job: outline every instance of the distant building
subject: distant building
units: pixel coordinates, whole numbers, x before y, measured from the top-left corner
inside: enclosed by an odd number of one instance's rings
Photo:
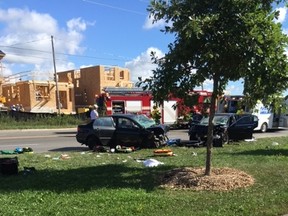
[[[58,79],[58,86],[60,105],[60,112],[64,114],[75,114],[78,108],[87,107],[94,104],[97,96],[103,93],[103,89],[106,87],[122,87],[129,88],[133,87],[134,83],[130,81],[130,73],[127,68],[123,68],[111,66],[104,66],[101,65],[97,66],[93,66],[76,70],[72,70],[60,72],[57,73]],[[37,81],[33,80],[25,81],[21,81],[14,83],[7,83],[0,75],[0,92],[6,100],[5,105],[7,108],[18,104],[23,106],[25,112],[42,113],[58,113],[56,85],[55,81]]]
[[[14,83],[6,83],[2,84],[2,93],[6,100],[5,106],[11,107],[14,105],[21,105],[25,112],[42,113],[58,113],[56,90],[56,83],[53,81],[21,81]],[[60,109],[61,113],[66,114],[75,114],[74,92],[74,88],[73,84],[62,82],[58,82],[59,97],[60,103]]]
[[[0,77],[0,96],[2,96],[2,87],[1,86],[2,86],[4,82],[4,79],[1,75]]]
[[[123,68],[111,66],[107,66],[99,65],[100,66],[95,66],[84,68],[78,70],[74,70],[59,72],[57,73],[59,82],[65,82],[74,84],[75,98],[75,104],[76,108],[81,107],[86,107],[90,105],[95,104],[95,99],[99,94],[103,93],[103,89],[106,87],[133,87],[134,83],[130,81],[130,73],[127,68]]]

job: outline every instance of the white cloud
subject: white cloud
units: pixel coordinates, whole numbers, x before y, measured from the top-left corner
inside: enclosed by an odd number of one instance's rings
[[[279,8],[275,9],[278,11],[279,11],[279,16],[277,20],[274,21],[276,22],[283,23],[285,21],[287,12],[287,8],[285,7],[281,7]]]
[[[68,29],[71,31],[82,31],[86,30],[86,23],[82,20],[80,19],[82,18],[77,18],[75,19],[69,20],[67,23]]]
[[[53,63],[52,50],[51,35],[53,35],[54,48],[56,55],[56,67],[57,71],[61,71],[71,69],[76,66],[68,60],[66,55],[59,55],[56,53],[66,53],[70,54],[83,53],[84,48],[79,45],[83,39],[83,33],[86,29],[88,25],[92,25],[80,18],[75,18],[67,21],[66,28],[60,27],[57,21],[51,15],[44,13],[39,13],[35,11],[27,9],[9,8],[11,9],[4,10],[0,9],[0,23],[2,26],[0,39],[1,49],[6,55],[2,61],[7,66],[3,70],[4,74],[18,73],[19,71],[28,69],[34,71],[49,71],[43,73],[43,79],[52,74],[54,70]]]
[[[231,81],[229,82],[227,88],[226,86],[226,90],[224,92],[225,94],[230,95],[242,95],[243,93],[243,81],[244,83],[243,79],[239,79],[241,80],[233,82]]]
[[[7,65],[2,63],[1,65],[0,63],[0,68],[1,72],[0,70],[0,75],[3,75],[4,77],[8,76],[12,74],[12,72],[10,68],[10,65]]]
[[[23,32],[24,34],[31,33],[47,32],[48,29],[51,33],[56,33],[56,21],[48,14],[41,14],[34,11],[31,11],[27,9],[23,9],[11,8],[7,10],[0,10],[0,22],[7,24],[6,29],[6,33],[10,34],[12,32]]]
[[[149,14],[146,18],[145,22],[143,26],[144,30],[145,29],[160,28],[165,26],[165,21],[163,20],[158,21],[153,23],[154,18],[153,16],[149,16]]]
[[[156,53],[156,57],[157,55],[159,58],[164,56],[164,53],[160,50],[157,48],[151,47],[146,50],[146,51],[142,53],[131,61],[125,63],[125,67],[129,69],[130,71],[131,77],[131,81],[136,82],[138,81],[138,77],[142,77],[144,79],[149,77],[154,74],[153,73],[152,70],[153,70],[158,66],[154,64],[153,64],[151,60],[151,53],[152,51]]]
[[[90,67],[96,66],[91,64],[90,64],[88,65],[82,65],[81,64],[80,69]]]
[[[151,47],[146,50],[146,51],[142,53],[131,61],[125,63],[125,67],[129,69],[130,71],[131,76],[131,80],[135,83],[138,81],[138,77],[142,77],[142,79],[148,78],[149,77],[153,75],[153,70],[156,69],[157,65],[153,64],[152,65],[151,56],[151,51],[156,52],[156,54],[159,58],[164,56],[164,53],[160,50],[157,48]],[[235,82],[230,82],[225,91],[225,94],[241,95],[243,90],[243,87],[242,80]],[[203,89],[207,91],[211,91],[212,93],[213,87],[213,80],[207,80],[209,79],[205,80],[203,84]],[[194,88],[200,90],[201,90],[202,86],[201,86]]]

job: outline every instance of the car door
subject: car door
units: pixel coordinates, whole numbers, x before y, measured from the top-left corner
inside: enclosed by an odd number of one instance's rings
[[[94,134],[98,137],[102,144],[103,145],[109,145],[112,140],[114,136],[115,130],[116,130],[115,123],[112,117],[106,116],[108,117],[100,117],[95,119],[93,124],[93,128]]]
[[[242,116],[237,116],[239,117],[234,119],[237,121],[232,122],[230,126],[228,128],[229,139],[235,140],[252,139],[253,135],[253,131],[255,126],[254,119],[255,118],[251,115],[244,115]]]
[[[136,147],[140,147],[143,137],[141,137],[141,131],[143,130],[141,126],[136,122],[129,118],[125,117],[117,117],[116,121],[116,126],[115,137],[117,141],[117,145],[125,146],[129,147],[133,146]]]

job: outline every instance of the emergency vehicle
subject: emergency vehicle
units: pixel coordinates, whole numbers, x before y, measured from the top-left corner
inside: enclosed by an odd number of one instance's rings
[[[287,114],[279,113],[280,112],[275,112],[272,107],[268,107],[264,106],[262,102],[259,100],[255,106],[256,107],[251,108],[247,106],[243,103],[240,102],[244,100],[244,96],[238,95],[226,95],[222,97],[222,98],[218,100],[216,112],[221,113],[221,112],[236,113],[238,112],[251,113],[259,118],[258,125],[259,126],[254,129],[256,131],[258,130],[262,132],[265,132],[270,129],[278,129],[283,127],[287,127],[287,118],[288,120]]]
[[[150,117],[152,111],[155,104],[152,95],[150,91],[145,91],[141,88],[135,88],[111,87],[107,87],[103,89],[107,96],[106,105],[107,110],[107,114],[122,113],[131,113],[144,114]],[[172,98],[167,101],[164,101],[162,106],[158,107],[161,114],[160,123],[171,125],[175,123],[179,117],[182,108],[177,107],[177,103],[181,102],[181,99],[177,98]],[[207,97],[211,98],[211,92],[198,90],[200,91],[192,91],[193,94],[199,94],[198,100],[199,104],[191,107],[189,111],[193,109],[198,112],[203,108],[203,103],[206,101]]]

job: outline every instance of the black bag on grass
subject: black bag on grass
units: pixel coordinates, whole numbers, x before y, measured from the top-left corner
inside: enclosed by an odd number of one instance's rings
[[[0,158],[0,170],[1,174],[5,175],[9,175],[18,174],[18,158],[16,157],[12,158]]]

